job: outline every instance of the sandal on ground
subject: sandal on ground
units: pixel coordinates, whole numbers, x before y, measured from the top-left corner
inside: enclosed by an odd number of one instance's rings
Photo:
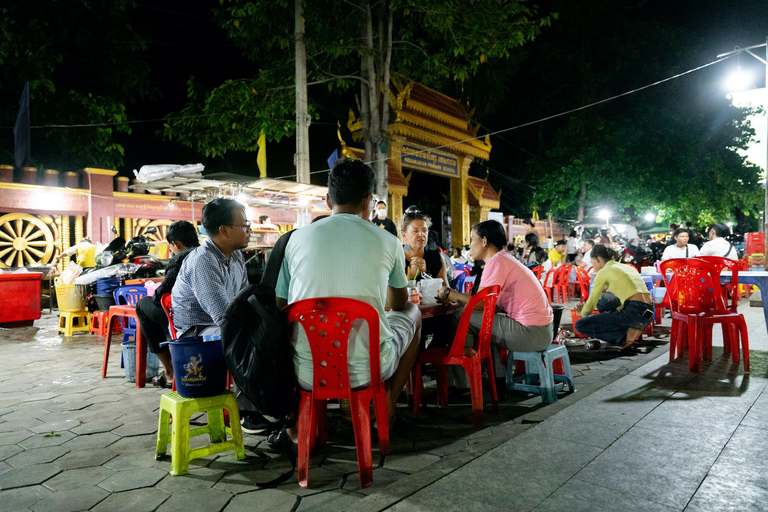
[[[409,422],[400,416],[396,416],[394,422],[390,422],[389,429],[389,433],[390,437],[397,437],[404,434],[408,431],[410,426]],[[374,423],[372,423],[372,434],[374,439],[378,439],[378,434],[377,425]]]
[[[283,426],[279,431],[276,431],[269,435],[266,440],[267,445],[273,450],[278,451],[283,451],[288,455],[293,457],[292,460],[296,459],[298,452],[298,444],[292,441],[287,432],[287,427]]]
[[[153,386],[161,388],[172,389],[172,383],[173,385],[172,379],[169,381],[167,380],[164,371],[161,374],[153,378],[152,381]]]

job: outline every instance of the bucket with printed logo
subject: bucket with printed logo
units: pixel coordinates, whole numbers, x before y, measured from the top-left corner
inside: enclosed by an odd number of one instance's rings
[[[182,338],[160,344],[169,346],[173,365],[176,387],[177,392],[184,398],[202,398],[222,394],[226,388],[226,382],[227,368],[219,336],[204,336],[191,338]]]

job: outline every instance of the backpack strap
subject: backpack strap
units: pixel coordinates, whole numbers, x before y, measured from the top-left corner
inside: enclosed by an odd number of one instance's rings
[[[728,252],[722,257],[727,258],[731,252],[734,248],[733,244],[731,242],[730,245]]]
[[[690,246],[686,245],[686,258],[690,257],[689,256],[689,247]]]
[[[291,236],[296,230],[294,229],[281,236],[275,244],[270,254],[265,271],[264,272],[260,284],[268,287],[274,289],[276,286],[280,270],[284,257],[285,250]]]

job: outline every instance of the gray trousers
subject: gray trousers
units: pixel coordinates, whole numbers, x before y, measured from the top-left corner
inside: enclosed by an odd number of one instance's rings
[[[505,369],[500,360],[499,349],[505,349],[511,352],[537,352],[545,350],[551,343],[553,339],[553,325],[535,326],[526,326],[509,317],[504,313],[497,313],[494,317],[491,339],[491,349],[494,361],[494,370],[497,378],[505,376]],[[475,340],[480,331],[482,324],[482,311],[476,311],[472,313],[465,346],[474,346]],[[458,387],[469,387],[465,372],[457,367],[452,367],[460,370],[458,372],[449,370],[449,383]],[[454,332],[458,326],[459,320],[463,312],[463,308],[455,313],[452,320]],[[465,384],[461,383],[462,377]]]

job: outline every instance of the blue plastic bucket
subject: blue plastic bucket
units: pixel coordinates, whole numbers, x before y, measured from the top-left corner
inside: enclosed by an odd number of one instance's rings
[[[227,368],[219,336],[203,336],[205,337],[185,338],[170,341],[163,344],[169,346],[172,360],[177,391],[183,398],[201,398],[222,394],[226,388],[226,378]]]

